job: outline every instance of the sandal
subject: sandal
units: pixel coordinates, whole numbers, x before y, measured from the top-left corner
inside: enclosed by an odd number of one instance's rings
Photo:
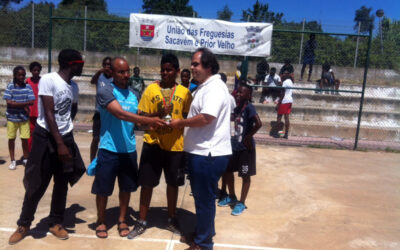
[[[106,228],[106,225],[103,223],[99,224],[98,224],[95,231],[97,237],[103,239],[107,238],[108,236],[107,229],[101,229],[97,229],[101,226],[104,225],[105,228]],[[106,233],[104,235],[100,234],[102,233]]]
[[[126,222],[124,221],[120,221],[122,222],[118,222],[118,232],[121,238],[122,237],[126,237],[129,233],[129,228]],[[125,227],[121,227],[121,224],[125,224],[126,225]],[[121,232],[125,232],[126,230],[126,234],[124,234]]]

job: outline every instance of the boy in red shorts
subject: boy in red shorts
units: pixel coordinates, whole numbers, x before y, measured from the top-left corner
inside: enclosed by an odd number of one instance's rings
[[[288,133],[290,124],[289,120],[289,116],[291,112],[291,109],[293,101],[292,94],[293,80],[291,76],[289,71],[285,70],[283,73],[282,78],[282,82],[283,80],[282,87],[285,89],[281,91],[281,96],[277,105],[276,108],[278,114],[277,117],[277,124],[281,124],[282,115],[284,115],[285,123],[285,133],[283,138],[288,139]]]

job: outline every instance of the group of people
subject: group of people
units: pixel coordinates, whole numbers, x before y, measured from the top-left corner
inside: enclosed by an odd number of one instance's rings
[[[119,185],[119,213],[117,228],[120,236],[133,239],[146,231],[148,214],[153,190],[160,182],[161,172],[165,174],[168,214],[166,229],[182,235],[181,240],[189,245],[189,249],[213,249],[214,226],[218,180],[222,175],[229,188],[230,205],[234,205],[232,215],[240,215],[246,207],[245,201],[250,185],[250,176],[255,175],[255,145],[253,137],[262,124],[251,102],[252,88],[244,83],[240,84],[234,100],[223,80],[227,76],[218,73],[219,65],[215,55],[207,49],[201,48],[192,55],[191,70],[180,70],[178,58],[173,54],[164,54],[161,59],[160,68],[161,79],[145,87],[143,81],[139,76],[139,68],[134,68],[135,76],[130,78],[130,64],[122,57],[104,58],[101,69],[92,77],[91,83],[96,85],[96,109],[93,119],[93,138],[90,155],[94,179],[91,191],[96,197],[97,217],[95,233],[98,238],[107,238],[106,210],[108,197],[112,195],[116,178]],[[25,71],[17,66],[14,72],[14,79],[7,89],[4,97],[7,101],[7,119],[18,113],[18,117],[28,117],[36,99],[38,108],[36,126],[33,130],[31,152],[23,155],[26,160],[24,180],[25,194],[17,229],[9,238],[9,244],[15,244],[27,236],[39,202],[46,190],[52,176],[54,181],[49,219],[49,231],[59,239],[68,239],[68,233],[63,226],[68,186],[76,184],[86,170],[78,147],[73,136],[73,121],[78,109],[77,103],[79,94],[78,86],[71,78],[81,75],[84,64],[81,54],[76,50],[64,49],[58,55],[59,70],[39,77],[31,67],[32,79],[38,90],[36,96],[29,85],[25,84]],[[193,233],[182,232],[177,214],[177,200],[179,187],[184,184],[186,171],[188,175],[195,204],[197,222]],[[135,192],[140,185],[139,217],[131,231],[126,221],[131,192]],[[243,177],[242,194],[240,201],[234,199],[233,176],[234,171],[239,171],[239,176]],[[134,130],[138,128],[144,130],[142,153],[138,164]],[[17,126],[8,125],[9,134],[16,131]],[[19,97],[23,89],[26,93],[24,98]],[[182,84],[176,82],[180,73]],[[219,202],[223,201],[227,197],[221,197]],[[230,129],[233,121],[235,129]],[[29,138],[29,132],[23,139]]]

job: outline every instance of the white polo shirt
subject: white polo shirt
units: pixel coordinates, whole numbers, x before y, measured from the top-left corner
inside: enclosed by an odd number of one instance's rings
[[[188,116],[190,118],[200,114],[207,114],[216,118],[211,123],[202,127],[185,127],[184,144],[184,151],[190,153],[198,155],[207,156],[211,153],[211,156],[222,156],[232,154],[230,135],[230,129],[231,99],[230,94],[226,85],[221,79],[219,74],[217,74],[212,76],[199,86],[193,94],[193,99]]]

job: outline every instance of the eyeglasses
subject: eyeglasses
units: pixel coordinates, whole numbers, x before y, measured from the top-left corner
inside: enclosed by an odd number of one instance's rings
[[[69,65],[76,64],[84,64],[84,61],[82,60],[76,60],[68,62]]]

